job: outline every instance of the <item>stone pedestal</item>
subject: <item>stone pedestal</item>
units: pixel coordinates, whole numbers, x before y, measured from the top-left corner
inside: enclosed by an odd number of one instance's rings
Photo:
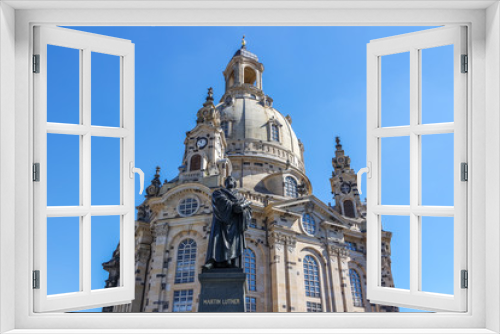
[[[216,268],[209,270],[205,270],[198,276],[201,286],[201,292],[199,296],[199,303],[198,312],[245,312],[245,299],[246,275],[242,269],[238,268]]]

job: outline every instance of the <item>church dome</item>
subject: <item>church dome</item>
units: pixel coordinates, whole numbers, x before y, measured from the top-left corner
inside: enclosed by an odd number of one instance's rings
[[[284,116],[273,107],[273,100],[262,91],[262,74],[264,70],[263,64],[258,61],[258,57],[246,49],[245,41],[243,40],[242,46],[233,56],[223,73],[226,81],[226,87],[225,92],[216,108],[220,115],[221,125],[226,137],[228,156],[245,156],[260,157],[268,163],[276,162],[286,164],[286,168],[294,167],[304,174],[303,147],[291,126],[292,120],[290,116]]]
[[[222,125],[226,134],[227,152],[229,156],[240,155],[260,157],[278,161],[284,163],[288,163],[293,166],[304,172],[304,166],[302,154],[302,146],[291,126],[291,117],[285,117],[277,110],[272,107],[266,105],[266,100],[262,101],[254,94],[236,94],[236,96],[230,96],[227,101],[219,104],[215,107],[220,113]]]

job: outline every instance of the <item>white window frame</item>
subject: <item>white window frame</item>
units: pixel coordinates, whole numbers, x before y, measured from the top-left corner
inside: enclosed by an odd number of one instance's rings
[[[467,76],[472,73],[461,73],[461,55],[467,54],[466,27],[458,26],[442,27],[418,32],[374,40],[367,45],[367,160],[371,170],[371,177],[367,179],[368,194],[367,199],[367,298],[372,303],[430,310],[458,311],[462,312],[467,309],[466,301],[467,291],[461,287],[461,270],[467,270],[466,228],[467,224],[467,182],[461,181],[461,163],[467,163],[466,135],[467,95]],[[453,294],[449,295],[421,291],[422,281],[421,255],[423,246],[421,242],[421,219],[426,216],[453,217],[454,245]],[[454,118],[453,122],[444,123],[422,124],[421,95],[421,68],[422,50],[446,45],[453,45],[453,56]],[[422,205],[421,176],[422,163],[421,152],[421,137],[425,135],[451,133],[454,137],[453,182],[454,206],[434,206]],[[410,286],[409,290],[381,286],[381,236],[383,215],[397,215],[409,217],[410,223],[410,265]],[[410,103],[409,110],[410,122],[406,126],[382,127],[381,103],[382,57],[408,51],[410,59],[409,73],[410,77]],[[382,139],[391,137],[408,138],[410,143],[409,150],[409,184],[410,200],[409,205],[383,205],[381,198],[381,184],[382,146]]]
[[[177,328],[185,328],[193,332],[223,332],[225,328],[238,329],[265,328],[267,332],[280,332],[283,328],[306,329],[308,333],[340,332],[346,328],[362,333],[456,333],[500,333],[500,294],[499,277],[500,229],[497,223],[500,219],[500,176],[498,170],[500,159],[500,100],[497,95],[500,90],[500,13],[497,1],[434,1],[430,2],[404,1],[393,2],[379,1],[362,2],[354,1],[311,2],[299,1],[291,3],[276,1],[271,8],[264,2],[233,2],[222,5],[216,2],[193,3],[161,2],[111,2],[105,1],[53,2],[45,1],[27,2],[13,0],[0,3],[0,181],[2,185],[0,189],[0,332],[5,333],[32,333],[53,332],[76,333],[78,328],[90,333],[102,333],[127,329],[127,333],[143,333],[147,329],[163,329],[162,333],[175,333]],[[470,222],[468,246],[471,252],[468,261],[469,272],[468,311],[463,313],[403,314],[254,314],[210,315],[210,321],[203,321],[207,315],[199,314],[33,314],[33,292],[31,288],[33,211],[26,208],[32,207],[31,157],[33,132],[30,64],[32,29],[33,24],[55,24],[68,25],[232,25],[236,22],[241,25],[420,25],[465,24],[469,25],[469,67],[473,74],[469,76],[469,114],[468,132],[472,134],[468,143],[469,157],[469,204],[468,217]]]
[[[34,184],[34,269],[39,271],[39,289],[34,289],[34,300],[35,312],[85,309],[120,304],[129,303],[135,296],[134,252],[128,248],[135,246],[134,233],[135,235],[134,172],[128,170],[133,168],[135,142],[134,127],[134,45],[129,41],[56,27],[36,26],[34,30],[34,52],[40,56],[39,72],[34,77],[34,161],[40,164],[40,180]],[[70,124],[47,122],[47,45],[78,49],[80,61],[80,124]],[[47,295],[47,221],[48,217],[79,217],[79,249],[80,258],[79,283],[80,287],[78,292]],[[76,206],[47,206],[47,134],[65,134],[79,137],[80,204]],[[115,215],[120,217],[120,286],[109,289],[91,289],[91,220],[93,216],[106,216]],[[91,122],[91,52],[96,52],[118,56],[120,60],[120,127],[93,126]],[[114,172],[120,173],[120,205],[91,205],[91,139],[96,137],[105,138],[116,138],[120,140],[120,168]]]

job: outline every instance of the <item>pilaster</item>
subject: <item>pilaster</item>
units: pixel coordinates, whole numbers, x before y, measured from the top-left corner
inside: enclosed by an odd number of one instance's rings
[[[298,304],[303,302],[303,298],[300,298],[298,294],[299,288],[298,290],[297,268],[298,256],[296,250],[296,245],[297,241],[295,236],[285,236],[285,261],[287,282],[287,312],[298,312],[300,307]]]
[[[343,295],[343,291],[341,279],[341,270],[340,263],[338,255],[338,251],[339,247],[335,245],[328,245],[327,248],[328,260],[327,265],[328,275],[330,278],[329,283],[330,293],[332,297],[332,303],[333,308],[332,312],[345,312],[345,303]]]
[[[271,231],[268,236],[268,240],[270,252],[270,268],[272,285],[272,312],[287,312],[289,307],[287,300],[287,274],[285,268],[286,264],[285,253],[285,243],[286,245],[285,237],[281,232]]]
[[[152,248],[153,254],[151,260],[151,269],[149,276],[150,287],[148,293],[149,304],[145,306],[146,312],[162,312],[165,305],[165,295],[163,291],[166,284],[167,269],[165,264],[166,260],[166,255],[167,237],[169,228],[167,224],[163,223],[164,224],[153,225],[152,230],[154,240],[152,244]]]
[[[349,271],[349,263],[350,259],[348,250],[341,248],[337,248],[335,251],[337,254],[339,273],[340,280],[342,292],[344,303],[344,312],[354,312],[353,306],[353,302],[350,282]]]

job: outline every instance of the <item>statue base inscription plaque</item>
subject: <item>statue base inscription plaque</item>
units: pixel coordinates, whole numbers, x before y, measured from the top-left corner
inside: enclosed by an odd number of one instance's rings
[[[199,303],[198,312],[245,312],[245,298],[246,276],[242,268],[217,268],[209,270],[204,269],[198,278],[201,284],[201,292],[199,298]]]

